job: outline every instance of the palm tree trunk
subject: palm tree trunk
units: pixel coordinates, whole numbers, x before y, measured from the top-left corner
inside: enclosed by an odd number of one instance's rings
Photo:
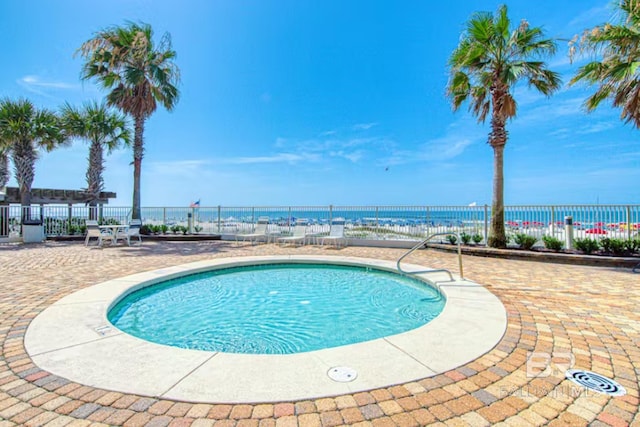
[[[6,152],[0,152],[0,189],[5,187],[9,179],[9,170],[8,157]],[[0,206],[0,236],[7,236],[8,234],[7,219],[8,207]]]
[[[97,203],[100,193],[103,189],[103,179],[102,174],[104,169],[103,152],[103,148],[100,141],[92,141],[90,148],[89,159],[89,164],[86,175],[87,183],[87,191],[89,195],[88,206],[89,204],[89,218],[93,220],[97,219]]]
[[[0,152],[0,189],[5,187],[9,179],[9,175],[10,171],[9,170],[8,157],[6,152]]]
[[[31,187],[34,179],[35,169],[36,154],[33,148],[29,142],[20,142],[14,149],[13,161],[15,177],[18,182],[22,209],[22,221],[30,219],[31,191]]]
[[[507,241],[506,237],[504,217],[504,182],[503,163],[504,145],[498,145],[493,147],[494,151],[494,163],[493,194],[491,216],[490,235],[488,241],[488,246],[496,248],[506,248]]]
[[[133,148],[134,162],[134,185],[133,192],[132,215],[132,219],[141,219],[141,199],[140,195],[141,179],[141,164],[144,152],[143,143],[144,119],[142,116],[134,117],[134,143]]]

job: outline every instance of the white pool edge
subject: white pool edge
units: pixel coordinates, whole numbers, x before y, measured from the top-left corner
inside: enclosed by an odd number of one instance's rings
[[[140,288],[172,278],[218,268],[281,262],[309,262],[360,266],[397,271],[395,262],[363,258],[331,256],[264,256],[224,258],[196,262],[132,275],[104,282],[68,295],[46,309],[31,322],[25,335],[25,348],[36,365],[45,370],[78,383],[114,391],[193,402],[248,403],[300,400],[351,393],[415,381],[450,370],[476,359],[492,349],[503,337],[507,324],[506,310],[499,299],[479,284],[461,280],[449,282],[445,273],[419,274],[415,276],[428,281],[436,280],[447,301],[441,314],[426,325],[407,332],[362,343],[290,355],[262,355],[234,354],[181,349],[148,342],[122,332],[107,322],[107,311],[123,295]],[[354,381],[346,383],[333,382],[327,375],[327,371],[334,366],[345,366],[355,369],[359,375]],[[429,269],[423,266],[402,264],[405,271],[424,271]]]

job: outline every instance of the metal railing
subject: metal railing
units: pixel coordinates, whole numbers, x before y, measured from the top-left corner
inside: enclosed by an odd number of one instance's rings
[[[148,227],[165,226],[171,233],[171,227],[180,226],[190,228],[189,232],[212,234],[232,234],[247,232],[252,229],[258,217],[266,216],[270,219],[269,232],[290,232],[298,219],[305,219],[312,234],[327,233],[332,218],[340,217],[345,219],[345,237],[352,239],[420,241],[431,234],[449,232],[458,233],[462,240],[472,240],[480,244],[487,242],[491,213],[490,206],[330,206],[258,206],[236,207],[219,206],[192,208],[186,207],[145,207],[141,209],[143,224]],[[640,205],[563,205],[537,206],[505,206],[505,225],[508,236],[523,233],[536,237],[539,246],[543,236],[564,237],[564,216],[572,216],[576,238],[590,237],[599,240],[605,237],[628,239],[636,237],[640,231]],[[85,221],[91,219],[107,222],[126,223],[131,217],[131,208],[105,206],[97,208],[74,205],[35,205],[28,208],[33,217],[43,218],[46,236],[82,234]],[[0,237],[19,232],[22,208],[16,205],[0,206]]]
[[[399,272],[406,274],[416,274],[429,273],[444,272],[448,274],[451,281],[455,281],[451,272],[446,269],[435,269],[413,272],[404,271],[401,267],[401,261],[416,250],[424,246],[433,238],[438,236],[451,235],[456,236],[458,260],[460,274],[460,278],[464,280],[464,276],[462,260],[462,255],[460,237],[458,233],[450,232],[445,232],[441,233],[434,233],[414,246],[397,260],[397,268]]]

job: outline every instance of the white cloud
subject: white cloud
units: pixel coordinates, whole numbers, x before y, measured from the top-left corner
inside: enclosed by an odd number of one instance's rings
[[[34,75],[26,75],[16,80],[17,84],[27,91],[47,98],[55,98],[54,93],[62,91],[79,91],[84,90],[83,87],[80,83],[70,83],[62,81],[50,80],[44,79],[41,77]],[[92,85],[88,91],[97,91]]]
[[[370,153],[377,151],[388,151],[388,147],[395,144],[383,137],[353,138],[340,138],[333,136],[338,132],[331,132],[327,138],[318,138],[299,140],[277,138],[275,146],[280,149],[287,148],[286,158],[284,152],[274,156],[261,157],[257,158],[265,162],[291,158],[294,161],[310,161],[317,162],[328,157],[339,158],[343,158],[355,163],[363,159]]]
[[[417,150],[400,150],[393,153],[391,157],[386,160],[386,163],[390,165],[396,165],[419,162],[439,162],[442,166],[442,162],[455,158],[462,154],[467,148],[475,142],[475,140],[461,135],[452,135],[450,134],[444,137],[431,140],[423,144]]]
[[[584,29],[591,26],[603,23],[611,18],[611,11],[607,2],[602,6],[597,6],[582,12],[572,19],[567,25],[568,29],[573,30],[576,28]]]
[[[38,76],[28,75],[19,79],[18,82],[21,84],[31,86],[48,88],[65,89],[76,89],[81,86],[78,84],[70,84],[65,82],[53,81],[45,81],[41,80]]]
[[[211,162],[207,160],[180,160],[176,161],[152,161],[142,166],[148,168],[148,173],[153,174],[159,174],[177,176],[196,176],[207,166],[211,164]]]
[[[379,123],[360,123],[362,124],[357,124],[353,126],[353,130],[367,130],[377,125]]]
[[[330,156],[344,158],[354,163],[358,162],[359,160],[363,158],[364,154],[363,150],[359,150],[351,152],[346,152],[342,150],[338,151],[333,151],[329,153]]]
[[[221,162],[228,164],[253,164],[276,163],[295,163],[303,161],[316,161],[320,158],[317,155],[313,154],[278,153],[273,155],[267,156],[241,157],[222,159]]]
[[[520,126],[529,125],[543,121],[547,121],[561,117],[585,114],[581,108],[585,98],[578,97],[562,100],[555,98],[551,101],[545,104],[520,113],[518,115],[514,123]]]
[[[580,128],[577,132],[579,134],[587,134],[598,133],[606,131],[615,128],[616,124],[612,122],[596,122]]]

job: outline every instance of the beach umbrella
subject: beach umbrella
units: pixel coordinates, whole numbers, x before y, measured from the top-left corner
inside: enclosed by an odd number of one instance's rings
[[[586,230],[585,233],[587,234],[591,234],[606,235],[607,233],[604,229],[600,228],[591,228],[593,229]]]

